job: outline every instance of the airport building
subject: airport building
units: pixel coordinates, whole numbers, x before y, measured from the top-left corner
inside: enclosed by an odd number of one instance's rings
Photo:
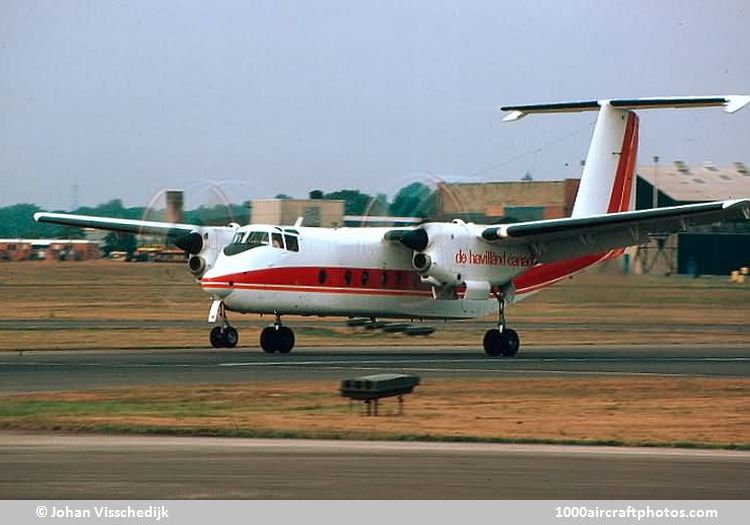
[[[252,201],[251,207],[250,223],[285,225],[292,225],[301,217],[305,226],[322,227],[338,227],[343,225],[344,219],[344,200],[313,199],[261,199]]]
[[[96,241],[86,240],[52,239],[0,239],[0,261],[24,261],[35,260],[58,261],[77,261],[97,259],[101,257],[100,243]]]
[[[571,213],[580,179],[567,179],[560,181],[530,181],[463,183],[440,183],[437,190],[436,219],[443,220],[461,219],[467,222],[487,223],[527,221],[568,217]]]
[[[737,221],[690,228],[687,232],[665,237],[656,237],[649,243],[640,247],[634,255],[634,271],[641,273],[683,274],[696,275],[704,274],[727,275],[735,270],[750,265],[750,225],[745,221]],[[639,167],[636,189],[636,209],[682,205],[710,201],[750,197],[750,171],[742,162],[736,162],[730,166],[718,167],[708,163],[697,166],[689,166],[679,160],[667,165],[657,164]]]

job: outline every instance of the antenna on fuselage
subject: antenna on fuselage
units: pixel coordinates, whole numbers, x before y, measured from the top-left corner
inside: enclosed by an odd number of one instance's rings
[[[299,227],[302,226],[303,220],[304,219],[301,215],[300,217],[298,217],[293,226],[295,227]]]

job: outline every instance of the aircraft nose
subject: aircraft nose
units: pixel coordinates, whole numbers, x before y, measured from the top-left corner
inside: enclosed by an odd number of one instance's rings
[[[209,269],[203,276],[201,279],[200,284],[203,290],[213,297],[214,300],[223,300],[231,294],[233,290],[233,284],[228,276],[216,271],[215,269]]]

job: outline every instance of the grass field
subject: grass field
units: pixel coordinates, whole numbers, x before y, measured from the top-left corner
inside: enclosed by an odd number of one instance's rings
[[[169,347],[206,347],[209,326],[206,317],[210,301],[182,265],[150,263],[123,263],[116,260],[77,263],[5,263],[0,266],[0,336],[0,350]],[[508,322],[520,332],[524,344],[665,343],[750,343],[750,285],[729,284],[728,279],[643,276],[623,276],[611,271],[604,273],[593,270],[556,285],[508,309]],[[480,322],[426,322],[438,328],[435,335],[423,339],[347,328],[341,319],[294,318],[290,316],[284,320],[297,331],[298,345],[404,345],[425,344],[480,346],[482,333],[494,323],[492,317]],[[252,315],[233,314],[230,318],[241,331],[241,346],[257,347],[259,331],[272,320]],[[27,328],[28,321],[35,321],[31,330]],[[75,320],[76,324],[65,325],[66,320]]]
[[[464,380],[425,381],[407,400],[405,415],[395,417],[395,400],[384,400],[380,418],[363,417],[337,394],[338,383],[317,382],[115,388],[87,391],[5,395],[0,398],[0,428],[119,432],[190,433],[236,436],[505,441],[750,448],[750,380],[739,378],[610,377],[604,378],[501,378],[469,384]],[[9,263],[0,265],[0,350],[179,347],[207,347],[208,324],[204,320],[210,302],[182,266],[101,261],[86,263]],[[613,272],[592,271],[559,284],[508,310],[509,323],[520,331],[524,344],[664,343],[729,343],[750,345],[750,287],[731,284],[726,279],[643,276],[623,276]],[[442,324],[430,322],[439,332],[425,339],[347,328],[342,321],[289,317],[284,320],[295,328],[299,345],[355,346],[360,345],[471,345],[480,348],[481,335],[494,320]],[[255,347],[259,330],[270,320],[234,315],[231,320],[241,331],[241,345]]]
[[[433,380],[424,383],[406,398],[404,415],[397,416],[397,401],[393,398],[382,400],[380,417],[362,417],[360,403],[351,405],[338,395],[336,382],[277,383],[125,388],[46,394],[26,394],[0,397],[0,428],[159,433],[182,433],[229,436],[541,442],[741,448],[749,448],[748,379],[669,378],[565,379],[514,378],[474,382],[469,389],[463,380]]]

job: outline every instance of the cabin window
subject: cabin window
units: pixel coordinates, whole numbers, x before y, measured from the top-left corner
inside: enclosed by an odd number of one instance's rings
[[[274,233],[276,232],[272,233],[272,246],[275,248],[282,249],[284,248],[284,244],[282,236],[280,233]]]
[[[395,285],[397,288],[400,287],[400,286],[402,282],[402,276],[401,272],[396,272],[395,277]]]
[[[366,287],[369,280],[369,274],[367,271],[363,271],[361,275],[361,284]]]
[[[297,236],[285,234],[284,236],[286,243],[286,249],[290,251],[299,252],[298,240]]]
[[[383,271],[381,274],[381,287],[386,287],[388,282],[388,275],[386,271]]]
[[[345,271],[344,278],[346,285],[350,285],[352,281],[352,274],[351,270],[348,269]]]
[[[319,284],[324,285],[327,279],[327,273],[325,269],[320,269],[319,272],[318,276],[318,280]]]

